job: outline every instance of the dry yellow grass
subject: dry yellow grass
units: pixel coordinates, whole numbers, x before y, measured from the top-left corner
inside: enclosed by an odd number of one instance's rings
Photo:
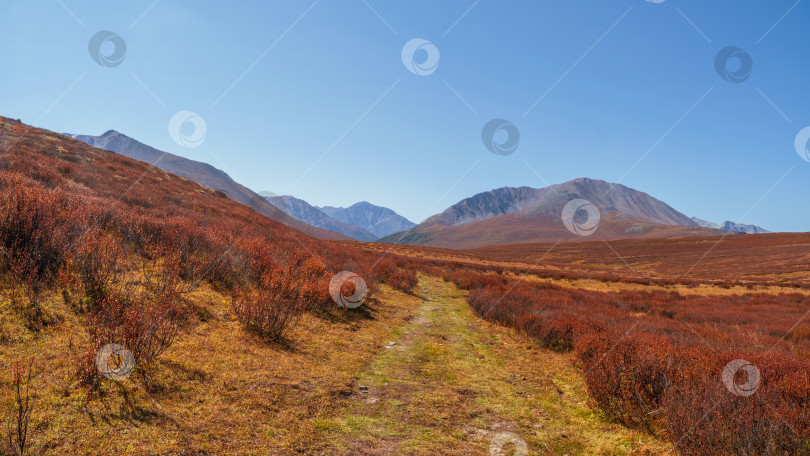
[[[85,404],[85,395],[72,378],[83,335],[81,319],[66,309],[57,296],[49,300],[48,309],[65,320],[36,334],[24,330],[6,304],[2,308],[3,334],[18,335],[0,348],[0,358],[6,367],[14,360],[34,357],[36,373],[32,383],[36,395],[34,444],[43,447],[42,454],[175,454],[182,450],[214,454],[276,454],[295,453],[306,448],[316,419],[329,413],[352,388],[355,375],[381,347],[380,342],[409,317],[414,302],[383,286],[375,298],[354,312],[335,313],[321,318],[307,314],[295,330],[287,346],[269,345],[246,334],[235,319],[229,301],[209,289],[200,289],[191,299],[203,309],[204,322],[198,318],[182,331],[174,345],[163,354],[147,388],[136,373],[122,383],[105,381],[105,396]],[[0,378],[7,382],[11,379],[7,368]]]
[[[511,277],[541,283],[549,283],[566,288],[605,292],[626,291],[673,291],[685,296],[739,296],[754,293],[772,294],[795,293],[806,295],[810,295],[810,290],[798,288],[788,288],[776,286],[760,285],[753,285],[749,288],[744,286],[720,286],[708,284],[702,284],[694,286],[689,286],[680,284],[672,285],[641,284],[620,282],[608,282],[592,279],[556,279],[544,278],[529,274],[506,274]]]
[[[5,367],[17,359],[35,358],[33,443],[42,455],[206,454],[486,454],[492,437],[499,432],[513,432],[525,440],[533,452],[552,454],[657,454],[667,447],[651,438],[606,422],[588,406],[583,384],[570,356],[549,352],[507,329],[478,320],[465,304],[462,292],[441,280],[422,277],[423,292],[433,303],[383,287],[358,310],[318,317],[306,314],[285,346],[270,345],[245,333],[235,319],[228,299],[208,288],[199,288],[190,299],[199,309],[146,382],[136,372],[125,382],[104,381],[104,397],[88,401],[72,375],[84,341],[83,317],[66,308],[60,296],[49,296],[45,309],[59,321],[37,333],[25,329],[5,299],[2,303],[0,359]],[[5,368],[0,377],[7,384],[11,373]],[[359,385],[369,385],[369,394],[358,391]]]

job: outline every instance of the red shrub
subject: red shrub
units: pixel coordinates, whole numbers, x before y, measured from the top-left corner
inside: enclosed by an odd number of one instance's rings
[[[416,273],[412,270],[401,269],[390,275],[387,281],[388,285],[396,289],[409,293],[411,293],[418,283],[418,279]]]
[[[0,173],[0,254],[0,268],[11,272],[17,277],[32,286],[41,286],[49,284],[55,277],[61,264],[63,249],[72,241],[67,224],[71,204],[56,190],[46,190],[33,181],[7,173]]]
[[[673,360],[671,354],[672,348],[665,339],[645,334],[632,334],[625,336],[619,334],[602,333],[584,337],[577,346],[577,354],[583,369],[588,390],[603,411],[618,421],[632,427],[640,427],[652,432],[655,428],[653,424],[658,417],[654,415],[659,411],[664,394],[671,381],[668,376]]]
[[[240,322],[246,330],[262,338],[273,341],[279,341],[283,339],[285,334],[298,322],[304,309],[304,305],[291,299],[287,298],[277,292],[279,287],[278,282],[274,284],[271,276],[263,279],[264,284],[256,289],[235,294],[233,298],[234,310]]]
[[[544,317],[534,314],[525,314],[517,319],[516,326],[526,334],[539,342],[541,346],[555,351],[562,352],[571,351],[574,347],[574,329],[582,323],[577,319],[569,316],[561,317]]]
[[[7,423],[7,441],[11,450],[16,454],[21,455],[30,454],[31,434],[33,430],[30,426],[32,409],[33,408],[32,397],[30,389],[33,370],[33,357],[26,365],[18,361],[14,363],[12,370],[12,387],[14,391],[14,395],[12,404]]]
[[[184,285],[179,276],[179,259],[168,252],[164,257],[155,257],[152,262],[144,262],[141,269],[143,280],[139,282],[123,282],[120,276],[116,276],[108,282],[104,290],[90,308],[89,327],[91,342],[90,350],[86,353],[79,366],[79,375],[81,382],[90,387],[97,385],[98,373],[94,368],[94,354],[104,346],[112,343],[122,345],[132,352],[137,364],[145,374],[161,354],[172,345],[187,311],[182,296]]]
[[[94,309],[107,298],[109,294],[114,292],[114,288],[121,282],[124,271],[122,266],[123,252],[118,242],[96,228],[92,228],[77,245],[74,251],[66,255],[68,269],[63,275],[66,280],[71,282],[84,299],[80,306],[87,309]]]
[[[138,365],[145,369],[150,367],[163,352],[170,347],[175,338],[184,315],[182,305],[179,300],[179,291],[160,286],[144,293],[126,289],[105,297],[99,308],[90,318],[90,330],[92,345],[96,350],[110,343],[120,344],[132,352]]]
[[[454,282],[459,287],[466,290],[470,290],[478,288],[499,286],[504,285],[508,282],[508,279],[498,275],[492,274],[483,274],[471,272],[467,270],[454,271],[449,275],[448,280]]]

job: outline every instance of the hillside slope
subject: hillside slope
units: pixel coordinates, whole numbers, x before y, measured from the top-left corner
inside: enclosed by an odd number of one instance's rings
[[[139,231],[145,231],[150,226],[167,226],[182,218],[195,221],[195,230],[209,230],[208,237],[214,235],[212,228],[222,229],[231,236],[239,237],[244,233],[268,236],[290,245],[317,244],[316,240],[227,197],[224,193],[196,183],[188,179],[162,170],[149,164],[109,151],[93,147],[81,141],[46,130],[32,127],[0,116],[0,171],[6,172],[8,179],[34,183],[69,198],[84,202],[81,208],[104,214],[103,225],[117,226],[117,230],[131,230],[124,224],[140,224]],[[13,189],[14,182],[2,182],[5,190]],[[85,223],[102,224],[88,219]],[[210,239],[215,244],[222,240]]]
[[[268,203],[264,198],[233,180],[228,174],[206,163],[192,160],[159,150],[138,141],[114,130],[111,130],[100,136],[65,134],[65,135],[98,148],[114,152],[152,165],[176,175],[184,177],[206,187],[223,192],[232,199],[253,209],[271,219],[279,222],[312,236],[324,239],[349,239],[341,234],[319,229],[306,224],[288,215],[283,211]]]

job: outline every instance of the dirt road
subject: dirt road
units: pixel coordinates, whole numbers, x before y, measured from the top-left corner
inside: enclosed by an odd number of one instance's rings
[[[315,423],[329,449],[325,454],[423,455],[552,454],[662,454],[666,447],[648,436],[606,422],[588,407],[583,384],[570,355],[553,353],[539,348],[529,340],[511,331],[484,322],[472,314],[461,291],[451,284],[430,277],[422,277],[417,292],[424,301],[408,323],[394,331],[365,370],[357,376],[352,395],[336,416]]]

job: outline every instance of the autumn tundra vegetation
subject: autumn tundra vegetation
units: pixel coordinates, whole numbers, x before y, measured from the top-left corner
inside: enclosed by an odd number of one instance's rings
[[[810,308],[810,296],[788,291],[776,295],[751,293],[741,296],[702,296],[660,291],[605,292],[570,289],[492,274],[458,270],[446,272],[446,279],[469,291],[469,306],[482,318],[515,328],[550,350],[574,353],[581,366],[590,395],[606,415],[626,425],[668,437],[685,454],[807,454],[810,423],[810,322],[802,321]],[[752,396],[733,394],[722,380],[724,367],[736,359],[744,359],[756,367],[761,378],[751,380],[756,391]],[[748,383],[749,378],[734,378],[736,382]],[[747,375],[741,371],[731,375]]]
[[[77,334],[78,355],[68,361],[85,401],[95,401],[111,388],[97,367],[97,354],[106,344],[119,344],[130,350],[136,363],[133,376],[148,384],[163,354],[182,336],[182,327],[204,312],[186,297],[203,285],[229,297],[233,312],[244,332],[268,344],[285,345],[302,316],[352,312],[335,304],[328,291],[331,278],[344,269],[359,274],[373,293],[381,284],[416,295],[419,274],[438,276],[468,292],[468,304],[476,316],[526,334],[544,348],[574,355],[593,403],[606,418],[670,441],[682,454],[810,454],[810,321],[803,319],[810,310],[810,298],[801,279],[782,283],[778,292],[757,291],[757,284],[732,280],[707,282],[715,287],[749,286],[744,294],[689,294],[700,279],[624,278],[616,272],[565,270],[538,275],[513,262],[481,261],[465,256],[443,258],[441,249],[409,248],[383,253],[361,243],[324,241],[305,236],[232,201],[223,194],[145,164],[0,117],[0,272],[7,306],[33,334],[59,324],[61,316],[42,304],[58,298],[82,322],[83,334]],[[37,360],[3,359],[13,376],[6,445],[9,451],[29,455],[30,381]],[[723,380],[724,367],[740,358],[757,367],[756,391],[753,395],[735,394]],[[649,291],[634,289],[595,290],[569,286],[576,279],[659,287]],[[752,371],[732,372],[732,387],[753,379],[735,377]],[[659,288],[683,284],[688,291]]]
[[[75,361],[76,376],[89,392],[98,392],[103,379],[96,365],[98,351],[108,343],[121,344],[133,353],[137,366],[136,373],[146,378],[159,357],[175,341],[179,329],[194,311],[184,297],[204,282],[232,298],[233,310],[246,331],[270,342],[280,342],[304,312],[330,312],[338,307],[327,292],[331,276],[347,268],[361,274],[372,289],[380,282],[409,291],[415,286],[415,270],[402,268],[392,257],[379,259],[364,252],[310,238],[232,202],[221,192],[207,189],[143,163],[96,149],[54,133],[35,129],[4,119],[0,126],[0,271],[12,309],[24,320],[28,330],[35,332],[60,322],[41,303],[56,294],[85,322],[84,353]],[[22,453],[26,445],[23,431],[17,431],[12,446]],[[27,364],[21,360],[14,367],[16,385],[20,385]],[[26,417],[29,410],[18,404],[15,409]]]

